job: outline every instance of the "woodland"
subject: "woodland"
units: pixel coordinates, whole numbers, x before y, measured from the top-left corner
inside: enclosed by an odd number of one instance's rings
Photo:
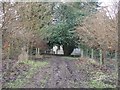
[[[0,41],[1,61],[1,76],[0,74],[1,80],[2,88],[113,88],[117,87],[118,73],[118,64],[117,60],[119,59],[118,46],[119,42],[118,41],[119,11],[119,6],[118,2],[112,2],[112,6],[101,6],[102,2],[98,2],[98,0],[91,1],[87,0],[84,2],[40,2],[6,2],[0,1],[0,31],[1,37]],[[60,55],[52,53],[52,48],[56,45],[58,49],[62,46],[64,54]],[[71,55],[71,54],[75,48],[80,48],[80,56]]]

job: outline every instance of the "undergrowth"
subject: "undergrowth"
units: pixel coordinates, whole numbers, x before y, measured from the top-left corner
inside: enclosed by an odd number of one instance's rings
[[[35,74],[35,72],[36,74],[39,69],[40,68],[44,67],[49,64],[47,63],[49,62],[41,61],[43,62],[37,61],[38,62],[30,60],[25,60],[20,62],[21,63],[23,63],[30,66],[29,70],[26,72],[25,72],[18,76],[16,80],[12,82],[6,83],[5,87],[6,85],[8,89],[9,88],[17,88],[24,87],[26,83],[29,83],[29,79],[31,79]]]

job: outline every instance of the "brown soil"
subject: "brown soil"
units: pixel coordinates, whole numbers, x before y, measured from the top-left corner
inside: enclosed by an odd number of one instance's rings
[[[67,58],[63,56],[53,56],[49,55],[49,56],[44,57],[44,59],[38,58],[33,60],[36,61],[44,61],[44,60],[48,62],[49,64],[46,66],[39,69],[35,71],[34,75],[29,80],[29,82],[25,83],[24,84],[22,88],[90,88],[89,83],[91,79],[94,80],[95,78],[98,79],[101,77],[98,74],[96,77],[96,73],[100,73],[103,72],[106,77],[102,79],[101,80],[106,83],[111,85],[116,83],[116,77],[115,79],[113,75],[112,77],[112,73],[114,76],[115,72],[115,67],[113,67],[113,66],[117,65],[112,62],[112,64],[110,64],[110,60],[106,65],[107,66],[100,66],[92,61],[91,59],[87,58],[75,58],[67,57]],[[20,74],[28,71],[29,68],[30,67],[23,64],[20,65],[19,65],[13,70],[13,74],[6,76],[8,78],[3,78],[3,81],[6,82],[13,80],[13,81],[17,78],[16,76],[20,75]]]
[[[86,81],[90,79],[89,78],[87,72],[83,70],[78,70],[75,64],[74,60],[68,60],[63,58],[59,56],[55,56],[51,57],[48,61],[50,61],[50,65],[47,67],[43,69],[40,69],[39,71],[31,80],[26,86],[25,84],[25,88],[78,88],[87,87],[87,85]]]

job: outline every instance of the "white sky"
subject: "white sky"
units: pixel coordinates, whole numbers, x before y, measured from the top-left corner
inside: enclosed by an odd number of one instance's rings
[[[118,10],[117,6],[117,2],[119,2],[119,0],[99,0],[99,2],[102,2],[101,6],[107,6],[107,8],[108,12],[106,13],[108,17],[110,15],[112,17],[114,17],[117,12],[117,8]]]
[[[102,6],[111,5],[113,1],[114,0],[99,0],[99,2],[103,2]]]

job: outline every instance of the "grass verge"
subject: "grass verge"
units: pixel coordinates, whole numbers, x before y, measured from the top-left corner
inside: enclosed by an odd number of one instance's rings
[[[89,83],[90,88],[116,88],[111,85],[107,84],[106,84],[101,81],[95,80],[91,80]]]
[[[35,74],[35,72],[36,74],[39,69],[40,68],[44,67],[49,64],[47,63],[49,62],[43,61],[42,62],[38,61],[26,60],[23,61],[19,63],[23,63],[30,66],[29,70],[26,72],[25,72],[18,76],[16,80],[12,82],[7,83],[5,86],[7,86],[7,88],[21,88],[25,86],[27,82],[28,84],[29,82],[29,81]]]
[[[80,57],[75,57],[66,56],[62,57],[63,59],[68,60],[78,60],[79,58]]]

